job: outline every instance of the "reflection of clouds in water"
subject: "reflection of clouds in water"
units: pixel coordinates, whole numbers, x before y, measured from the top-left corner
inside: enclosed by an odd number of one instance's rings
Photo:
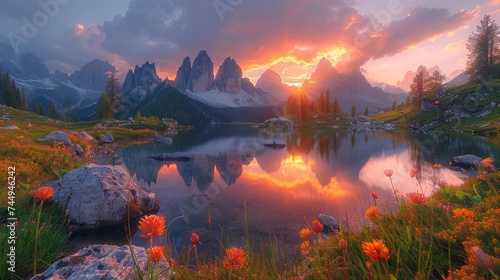
[[[394,188],[404,194],[417,191],[421,192],[420,186],[418,185],[416,179],[410,178],[410,170],[415,167],[415,162],[411,159],[409,150],[405,150],[401,152],[389,155],[383,154],[379,156],[369,158],[366,163],[359,172],[359,180],[374,190],[382,190],[392,192],[392,187],[389,178],[383,174],[384,170],[391,169],[393,172],[392,180],[394,184]],[[445,181],[446,183],[455,185],[463,183],[463,179],[459,178],[455,172],[449,169],[444,167],[437,169],[432,168],[433,163],[422,163],[419,169],[418,177],[422,188],[425,194],[428,196],[439,183]]]

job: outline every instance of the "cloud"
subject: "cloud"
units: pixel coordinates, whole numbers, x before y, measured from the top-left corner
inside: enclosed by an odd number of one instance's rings
[[[448,44],[445,48],[446,51],[454,51],[459,49],[464,42],[462,39],[461,41]]]
[[[337,65],[340,71],[352,71],[358,68],[371,59],[378,59],[387,56],[391,56],[404,51],[420,43],[459,28],[478,16],[477,11],[462,11],[456,14],[450,15],[447,9],[425,8],[415,8],[403,20],[394,21],[385,29],[378,31],[369,31],[365,34],[361,34],[359,41],[355,41],[352,45],[357,46],[356,50],[347,53],[340,65]]]

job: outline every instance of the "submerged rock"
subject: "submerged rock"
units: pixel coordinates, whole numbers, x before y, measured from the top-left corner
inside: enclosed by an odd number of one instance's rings
[[[54,263],[42,273],[31,278],[31,280],[56,279],[136,279],[137,273],[134,261],[141,270],[143,275],[147,275],[148,254],[145,248],[136,246],[124,246],[120,247],[112,245],[92,245],[81,250],[74,254],[59,260]],[[172,273],[167,262],[163,259],[155,265],[155,275],[161,272],[165,272],[157,279],[169,279]],[[131,247],[133,251],[134,257],[131,255]]]
[[[469,155],[466,155],[456,156],[451,159],[450,164],[453,166],[464,168],[476,168],[476,163],[481,164],[483,159],[477,156],[468,154]]]
[[[337,233],[340,231],[340,227],[338,221],[331,215],[325,212],[326,213],[321,214],[318,216],[318,220],[323,224],[323,232],[326,233]]]
[[[103,165],[89,164],[68,173],[58,180],[48,183],[54,190],[53,198],[60,207],[68,210],[68,217],[71,221],[72,225],[75,230],[94,229],[110,225],[118,225],[126,222],[145,213],[158,209],[159,205],[156,194],[147,192],[138,186],[123,166],[111,165]]]

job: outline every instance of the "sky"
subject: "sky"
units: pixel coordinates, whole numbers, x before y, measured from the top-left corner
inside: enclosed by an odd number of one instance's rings
[[[341,0],[132,0],[52,0],[22,1],[0,0],[0,41],[10,43],[16,50],[33,52],[47,64],[51,72],[57,70],[70,73],[96,58],[108,61],[118,68],[122,80],[128,70],[147,61],[154,62],[160,77],[173,79],[184,57],[189,56],[192,62],[200,50],[206,50],[213,61],[215,73],[226,57],[233,57],[241,67],[245,76],[255,83],[262,73],[270,68],[277,72],[287,84],[300,84],[311,75],[320,59],[326,56],[340,72],[348,73],[361,70],[370,80],[396,84],[410,70],[415,71],[420,64],[429,67],[437,65],[445,75],[465,67],[467,55],[466,42],[484,15],[488,14],[500,24],[500,0],[451,0],[445,1],[423,0],[385,0],[381,1]]]

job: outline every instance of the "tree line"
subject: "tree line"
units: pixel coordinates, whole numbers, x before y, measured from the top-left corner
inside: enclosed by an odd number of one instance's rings
[[[0,70],[0,104],[19,109],[23,110],[27,110],[27,103],[26,94],[23,88],[19,89],[14,82],[10,76],[8,72],[4,73]]]

